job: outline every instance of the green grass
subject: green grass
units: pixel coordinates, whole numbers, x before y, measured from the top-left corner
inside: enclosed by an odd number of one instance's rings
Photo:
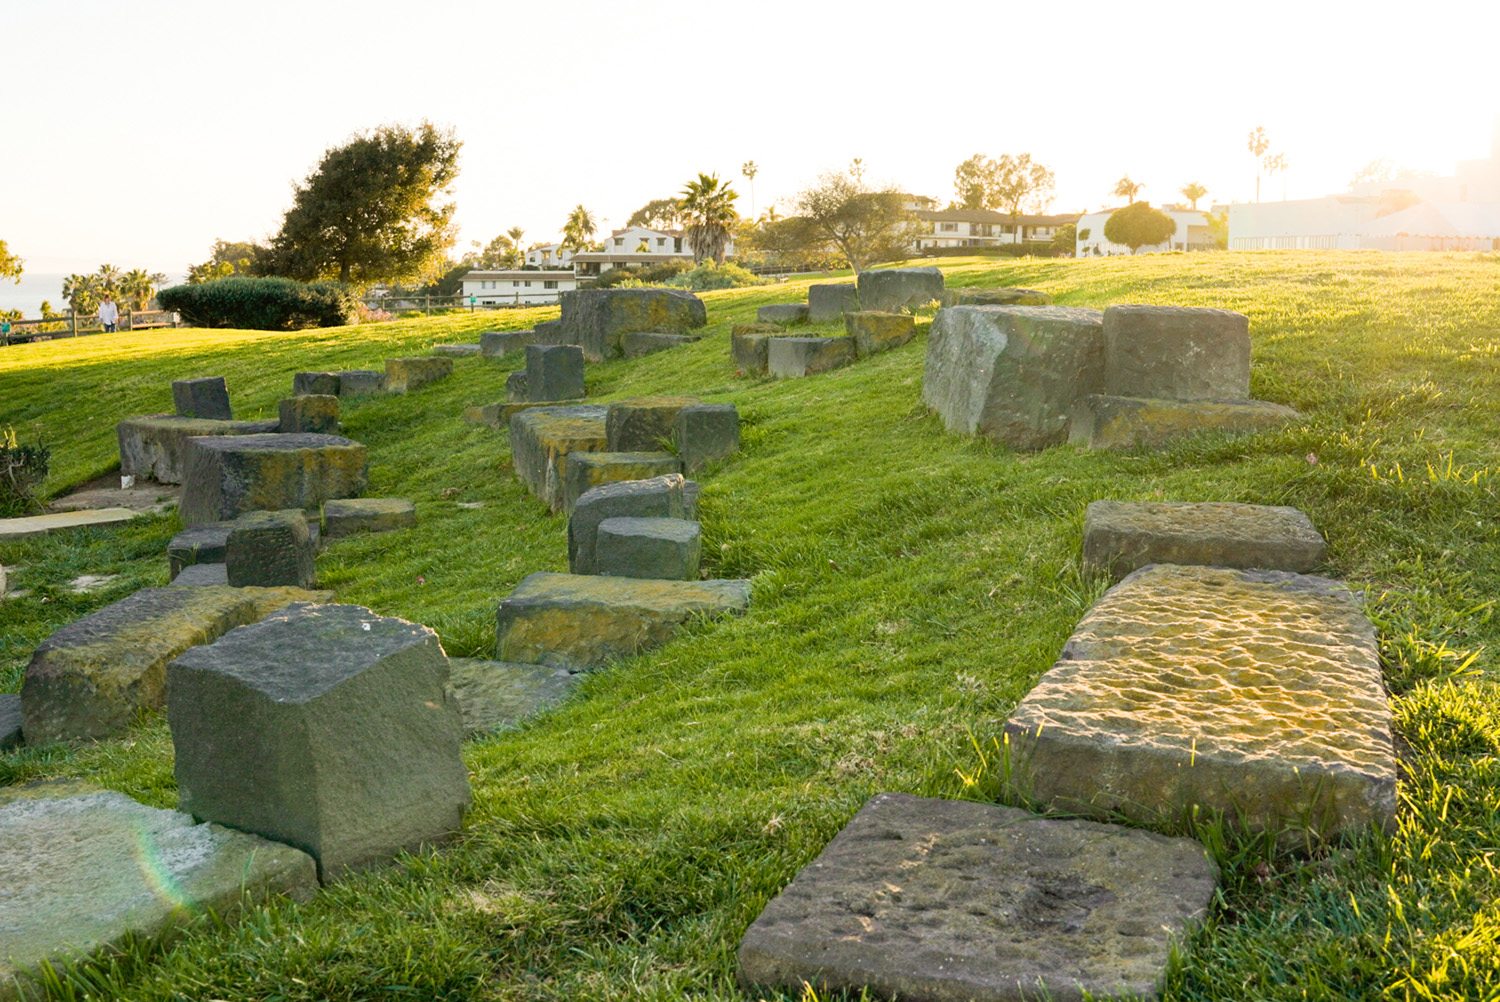
[[[1064,305],[1148,302],[1235,308],[1252,317],[1255,396],[1297,406],[1305,421],[1252,439],[1194,438],[1160,453],[1015,452],[948,433],[919,404],[926,322],[912,345],[833,373],[788,383],[740,378],[728,360],[728,328],[763,303],[803,299],[806,282],[705,294],[712,322],[703,341],[662,355],[589,367],[591,398],[686,392],[740,406],[745,450],[700,478],[708,570],[755,579],[754,609],[745,619],[697,625],[670,645],[591,676],[573,701],[522,729],[465,745],[476,799],[462,839],[446,851],[328,889],[309,905],[261,907],[232,928],[205,923],[169,945],[149,944],[86,966],[54,996],[135,999],[738,999],[732,960],[740,934],[761,908],[875,791],[983,797],[994,776],[979,759],[1102,586],[1076,570],[1082,509],[1092,499],[1235,500],[1300,506],[1329,538],[1326,572],[1364,590],[1378,627],[1406,759],[1401,828],[1296,855],[1202,825],[1226,876],[1211,922],[1190,941],[1168,984],[1169,999],[1496,999],[1500,975],[1500,691],[1493,601],[1499,590],[1500,257],[1275,252],[1066,261],[942,260],[950,285],[1005,284],[1047,289]],[[416,500],[416,530],[337,542],[319,558],[320,579],[347,600],[434,626],[451,655],[492,655],[494,606],[529,571],[566,569],[564,525],[518,486],[504,435],[459,421],[462,406],[499,400],[514,358],[457,360],[455,377],[404,397],[345,402],[347,433],[371,447],[371,494]],[[296,370],[363,367],[502,324],[524,327],[555,310],[414,320],[300,334],[182,331],[45,343],[0,351],[0,422],[53,444],[52,492],[111,468],[117,419],[170,409],[170,379],[225,374],[240,417],[270,416]],[[144,584],[163,584],[173,518],[0,546],[0,560],[32,597],[0,604],[0,690],[15,689],[32,647],[53,629]],[[86,776],[158,806],[175,806],[170,737],[158,718],[118,741],[0,756],[0,781]],[[80,572],[122,575],[107,593],[74,597],[63,585]]]

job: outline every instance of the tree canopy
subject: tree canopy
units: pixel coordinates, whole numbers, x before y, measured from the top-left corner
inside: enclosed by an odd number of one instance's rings
[[[415,129],[393,124],[353,136],[346,144],[328,150],[317,167],[296,190],[293,205],[255,270],[303,280],[331,278],[362,285],[418,279],[437,273],[456,237],[453,203],[438,204],[439,197],[447,195],[458,172],[459,139],[425,121]]]
[[[8,279],[18,282],[23,272],[24,260],[10,253],[4,240],[0,240],[0,278]]]
[[[252,274],[253,265],[264,250],[252,242],[245,241],[231,242],[219,239],[214,242],[209,259],[201,264],[188,266],[187,284],[199,284],[219,278]]]
[[[908,233],[916,221],[905,207],[905,197],[892,185],[875,191],[865,184],[862,165],[856,160],[848,170],[823,172],[816,184],[798,195],[797,210],[808,237],[836,248],[856,274],[878,261],[899,259],[908,252],[910,241]]]
[[[593,235],[597,230],[597,224],[592,213],[581,202],[571,212],[563,228],[563,236],[562,247],[577,252],[585,251],[591,248]]]
[[[965,208],[1003,210],[1016,217],[1025,209],[1043,212],[1051,202],[1055,188],[1054,173],[1044,165],[1032,161],[1030,154],[1004,155],[996,159],[976,154],[960,164],[955,171],[955,190],[960,204]]]
[[[688,182],[682,193],[680,203],[682,217],[686,225],[685,238],[694,255],[695,265],[709,258],[719,264],[723,263],[731,227],[738,217],[733,204],[738,196],[728,184],[716,176],[699,173],[697,180]]]
[[[1111,214],[1105,222],[1105,236],[1110,242],[1127,246],[1133,254],[1142,246],[1151,246],[1165,242],[1177,231],[1176,221],[1165,213],[1152,207],[1149,203],[1142,201],[1132,204]]]
[[[1208,194],[1208,189],[1198,182],[1192,182],[1179,189],[1179,193],[1191,201],[1192,211],[1196,211],[1196,202]]]
[[[681,219],[680,201],[676,198],[652,199],[630,216],[627,222],[628,226],[642,226],[659,230],[677,228]]]
[[[1130,203],[1134,203],[1136,197],[1143,185],[1133,181],[1127,173],[1117,182],[1111,191],[1112,195],[1126,199]]]

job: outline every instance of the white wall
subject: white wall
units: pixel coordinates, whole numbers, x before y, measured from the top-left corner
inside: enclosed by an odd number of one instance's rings
[[[545,304],[556,303],[561,292],[576,289],[577,281],[572,272],[476,271],[464,276],[461,295],[466,298],[475,297],[480,304]]]
[[[1292,201],[1232,204],[1229,209],[1229,250],[1284,249],[1354,249],[1362,246],[1361,235],[1375,217],[1380,205],[1380,198],[1345,195]]]
[[[1177,230],[1165,243],[1141,247],[1136,253],[1165,252],[1175,250],[1192,251],[1212,249],[1207,213],[1201,211],[1181,210],[1162,210],[1177,223]],[[1105,237],[1105,223],[1116,209],[1085,214],[1076,222],[1075,257],[1098,256],[1128,255],[1132,252],[1127,246],[1110,242]],[[1084,231],[1088,231],[1087,240],[1083,236]]]

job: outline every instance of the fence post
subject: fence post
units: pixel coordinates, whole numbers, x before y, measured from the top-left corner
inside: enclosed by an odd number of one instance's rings
[[[77,314],[76,310],[69,310],[69,326],[70,336],[76,337],[78,333],[77,318]]]
[[[133,312],[131,309],[127,308],[124,313],[124,323],[122,326],[122,330],[128,331],[133,329]]]

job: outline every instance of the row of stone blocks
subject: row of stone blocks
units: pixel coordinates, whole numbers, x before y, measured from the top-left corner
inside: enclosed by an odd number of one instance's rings
[[[550,345],[558,342],[541,340],[547,337],[560,339],[563,335],[559,328],[485,332],[481,335],[480,354],[488,358],[498,358],[521,351],[532,345]],[[625,358],[636,358],[699,341],[701,336],[657,331],[626,331],[619,336],[620,354]]]
[[[486,332],[481,337],[481,353],[487,357],[499,357],[532,345],[572,345],[580,347],[589,363],[642,354],[686,343],[689,331],[707,324],[706,306],[698,296],[681,290],[654,288],[635,289],[602,289],[565,291],[560,296],[560,319],[539,323],[530,331]]]
[[[770,375],[783,378],[805,376],[832,370],[878,353],[902,346],[912,339],[915,329],[913,316],[902,313],[863,311],[843,314],[847,334],[843,336],[795,336],[784,334],[778,326],[766,324],[738,325],[731,331],[731,355],[737,367],[748,375]]]
[[[771,304],[757,309],[757,321],[783,324],[836,322],[844,314],[858,311],[883,312],[912,309],[944,298],[945,284],[941,270],[935,267],[868,270],[860,273],[855,283],[817,284],[809,286],[807,304]]]

